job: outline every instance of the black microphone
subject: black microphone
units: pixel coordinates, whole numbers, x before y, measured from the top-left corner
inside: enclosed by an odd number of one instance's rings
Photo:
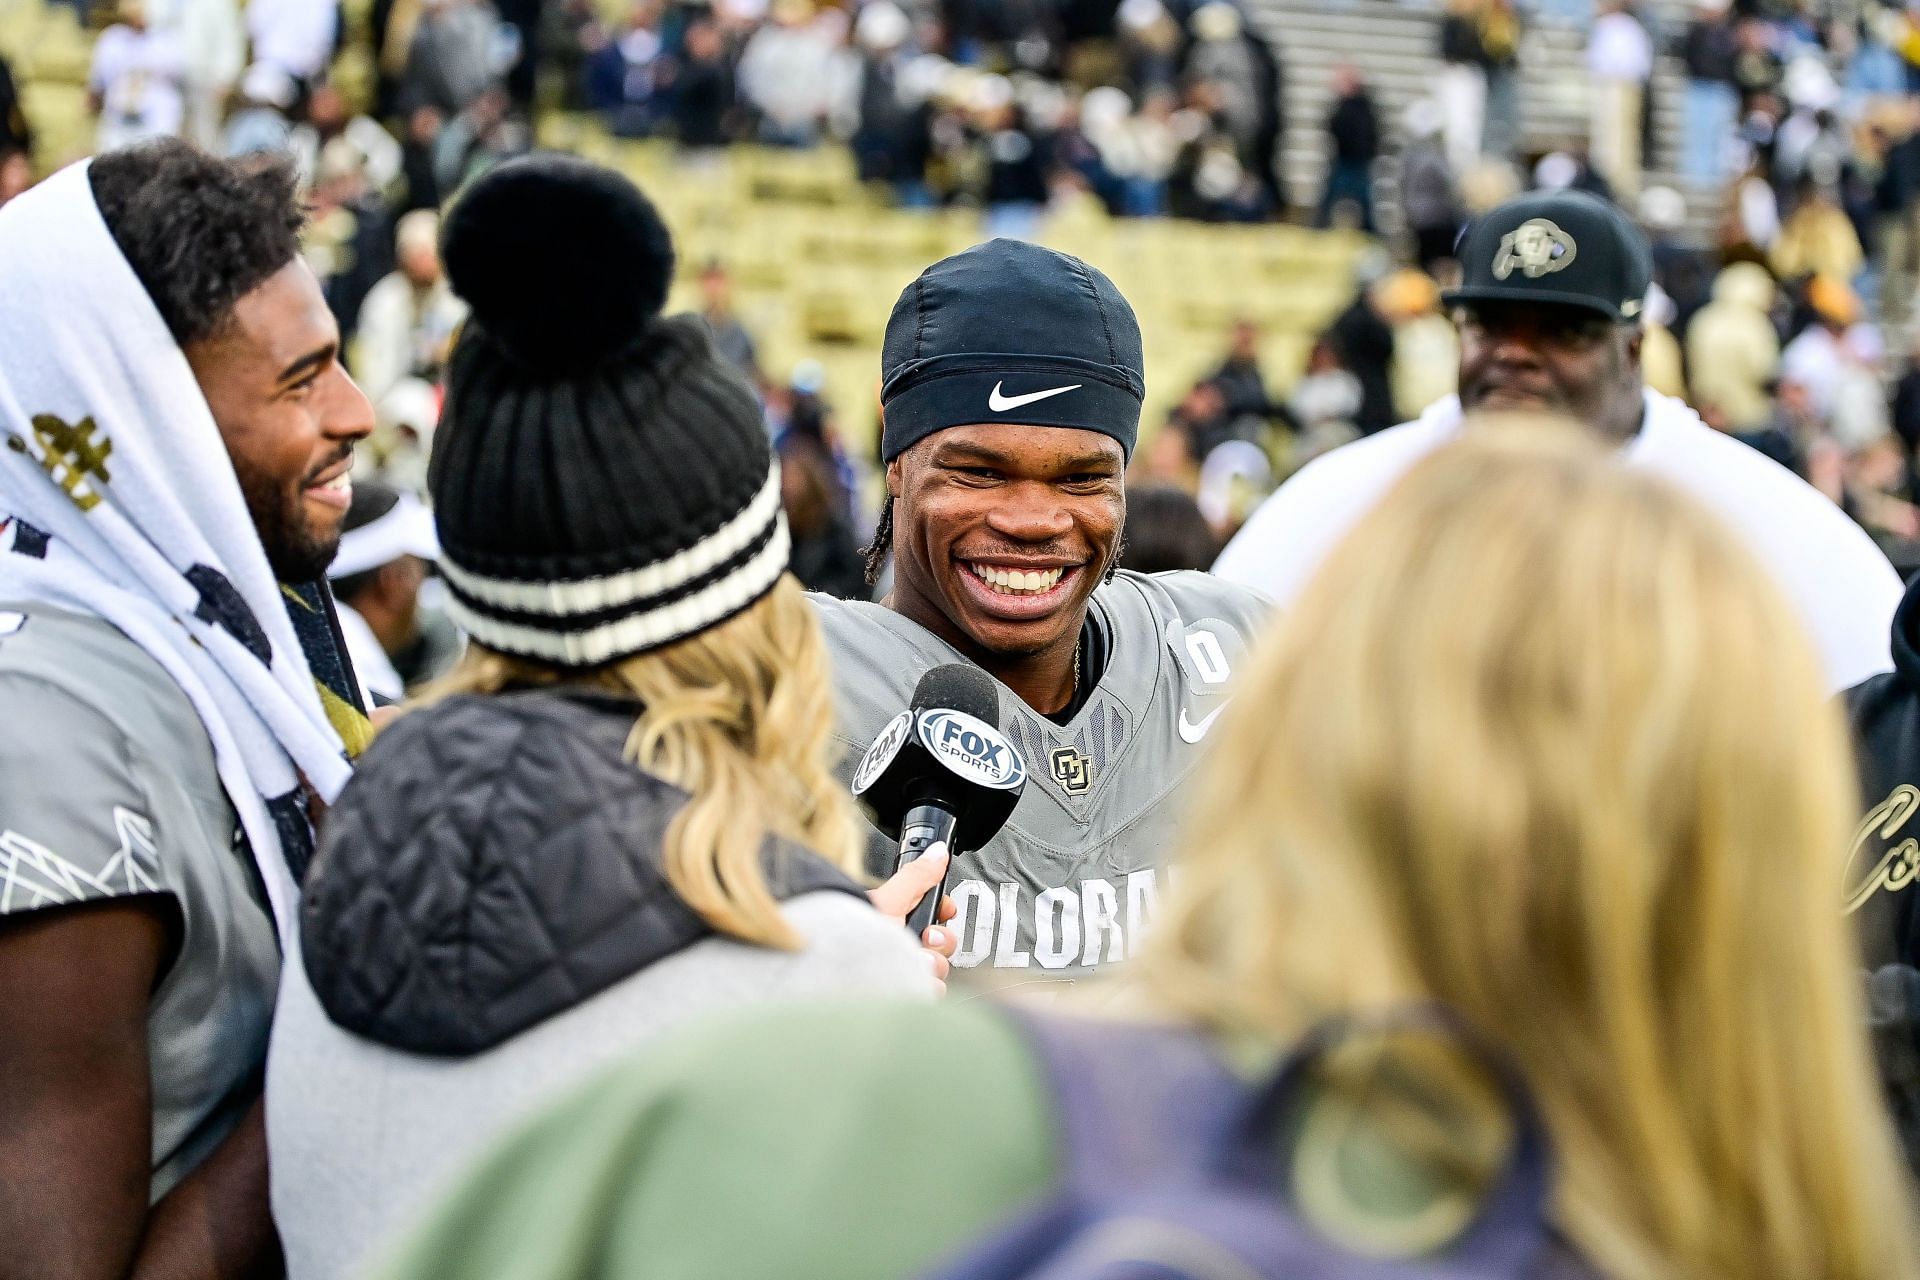
[[[895,716],[875,739],[854,774],[851,790],[871,807],[876,826],[899,844],[896,871],[943,843],[953,858],[986,844],[1010,818],[1028,777],[1024,760],[998,729],[999,702],[993,679],[975,665],[960,663],[935,667],[924,674],[915,688],[910,709]],[[945,880],[916,905],[906,920],[917,939],[933,923]]]

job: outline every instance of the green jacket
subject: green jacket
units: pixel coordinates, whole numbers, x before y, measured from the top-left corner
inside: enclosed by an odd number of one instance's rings
[[[387,1280],[892,1280],[919,1274],[977,1242],[1052,1190],[1058,1159],[1051,1092],[1021,1031],[987,1002],[952,1002],[938,1006],[873,1004],[781,1008],[699,1029],[589,1085],[499,1147],[378,1276]],[[1474,1212],[1476,1188],[1460,1181],[1457,1161],[1420,1159],[1368,1105],[1331,1092],[1306,1095],[1286,1150],[1298,1210],[1325,1232],[1377,1254],[1416,1254],[1444,1243]],[[1250,1067],[1272,1062],[1272,1053],[1251,1048],[1230,1058]],[[1457,1152],[1470,1135],[1456,1129],[1442,1145]]]

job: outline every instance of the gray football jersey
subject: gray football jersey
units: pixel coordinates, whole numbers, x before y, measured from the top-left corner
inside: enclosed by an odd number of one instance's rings
[[[986,847],[957,858],[947,884],[957,908],[958,969],[992,969],[997,982],[1071,979],[1125,961],[1152,915],[1165,882],[1164,864],[1177,845],[1183,793],[1230,692],[1243,652],[1269,612],[1264,597],[1206,574],[1190,572],[1144,575],[1124,571],[1096,590],[1091,603],[1107,624],[1108,662],[1092,695],[1067,725],[1056,725],[1000,685],[1002,728],[1028,765],[1029,781],[1009,823]],[[892,717],[908,707],[919,678],[933,666],[966,661],[955,649],[885,606],[814,596],[833,661],[839,736],[846,749],[839,771],[848,780],[867,747]],[[891,872],[894,847],[875,832],[872,870]]]

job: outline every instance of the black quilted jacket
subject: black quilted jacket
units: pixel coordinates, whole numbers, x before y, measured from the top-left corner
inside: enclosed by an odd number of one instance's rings
[[[302,894],[301,943],[308,978],[328,1016],[340,1027],[388,1046],[430,1054],[467,1055],[487,1049],[709,935],[710,929],[670,889],[658,864],[665,830],[686,794],[622,759],[623,746],[641,708],[631,700],[583,690],[537,690],[490,697],[459,697],[407,714],[379,735],[329,814]],[[822,859],[792,843],[769,840],[764,856],[773,893],[782,900],[822,888],[861,894],[859,886]]]

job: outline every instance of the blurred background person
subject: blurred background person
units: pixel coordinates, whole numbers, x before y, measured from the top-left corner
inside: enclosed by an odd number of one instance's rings
[[[431,514],[418,498],[376,480],[356,480],[340,543],[327,575],[337,604],[341,631],[357,677],[378,706],[400,702],[410,688],[444,672],[458,654],[459,644],[448,623],[432,628],[423,617],[422,595],[440,551]]]
[[[1661,482],[1626,469],[1566,424],[1535,418],[1515,430],[1442,449],[1410,471],[1325,564],[1246,672],[1184,840],[1183,876],[1104,1025],[1087,1017],[1032,1027],[987,1004],[780,1010],[708,1029],[579,1093],[490,1157],[384,1275],[392,1280],[562,1275],[573,1258],[652,1277],[822,1275],[864,1280],[986,1265],[967,1245],[1026,1225],[1029,1256],[1052,1256],[1034,1224],[1071,1234],[1081,1200],[1060,1171],[1091,1165],[1114,1128],[1136,1136],[1114,1191],[1191,1169],[1183,1193],[1197,1201],[1223,1153],[1192,1137],[1246,1105],[1248,1064],[1277,1055],[1321,1020],[1441,1002],[1511,1058],[1542,1111],[1557,1164],[1547,1207],[1555,1240],[1527,1257],[1529,1274],[1909,1280],[1917,1273],[1913,1211],[1887,1115],[1873,1087],[1854,948],[1833,896],[1854,803],[1843,728],[1808,634],[1763,571],[1721,524]],[[1330,1240],[1377,1258],[1442,1251],[1473,1209],[1506,1136],[1475,1106],[1418,1109],[1416,1094],[1457,1098],[1447,1056],[1402,1051],[1325,1069],[1254,1167],[1329,1170],[1312,1191],[1272,1199]],[[967,1118],[934,1144],[923,1140],[927,1061],[953,1064],[936,1089],[944,1113]],[[762,1206],[753,1231],[725,1230],[740,1202]]]
[[[759,366],[756,341],[734,309],[731,277],[724,263],[714,258],[704,265],[700,274],[701,298],[701,316],[707,327],[716,351],[751,381],[758,383],[763,376]]]
[[[1679,53],[1686,73],[1682,136],[1681,173],[1696,183],[1722,183],[1730,176],[1727,162],[1739,109],[1739,93],[1734,83],[1736,40],[1727,0],[1695,0],[1694,12],[1684,32]]]
[[[1485,125],[1487,82],[1484,51],[1480,43],[1479,18],[1481,0],[1449,0],[1438,28],[1438,54],[1441,63],[1435,89],[1442,116],[1446,155],[1455,173],[1464,173],[1479,160]]]
[[[1130,489],[1119,567],[1143,573],[1209,568],[1218,551],[1219,540],[1192,495],[1168,485],[1147,484]]]
[[[440,377],[454,334],[467,315],[466,305],[451,292],[438,255],[439,217],[433,211],[421,209],[401,216],[395,230],[396,270],[381,279],[368,292],[359,312],[352,366],[355,380],[376,405],[404,378],[417,378],[432,384]]]
[[[1630,203],[1638,194],[1642,164],[1642,115],[1644,98],[1653,68],[1653,47],[1645,27],[1633,12],[1628,0],[1601,0],[1600,13],[1590,33],[1586,53],[1591,109],[1590,142],[1593,165],[1607,180],[1619,200]]]
[[[1713,283],[1712,300],[1694,316],[1685,341],[1693,402],[1716,408],[1721,428],[1739,434],[1760,430],[1773,414],[1772,389],[1778,370],[1780,353],[1779,338],[1771,317],[1775,296],[1775,283],[1765,268],[1750,262],[1735,262],[1722,269]]]
[[[97,150],[107,151],[152,138],[178,135],[185,121],[185,52],[175,32],[150,25],[147,0],[122,0],[118,10],[119,21],[102,32],[94,47],[88,87],[90,109],[98,116]]]
[[[1356,68],[1344,63],[1333,72],[1333,105],[1325,125],[1328,138],[1328,173],[1316,220],[1316,226],[1332,226],[1336,209],[1345,204],[1353,209],[1353,224],[1368,232],[1374,231],[1372,167],[1382,151],[1377,109],[1365,82]]]
[[[1437,263],[1450,259],[1464,216],[1454,175],[1441,139],[1443,121],[1439,108],[1430,101],[1420,99],[1408,106],[1404,120],[1407,141],[1401,152],[1400,192],[1404,218],[1413,239],[1414,264],[1431,273]]]
[[[437,1185],[543,1099],[697,1014],[758,999],[843,990],[926,999],[946,964],[920,955],[899,919],[944,873],[944,857],[918,861],[870,901],[858,882],[862,823],[828,763],[834,722],[825,644],[808,603],[787,572],[787,531],[772,486],[776,468],[750,387],[713,353],[697,317],[659,318],[673,261],[670,241],[652,206],[624,178],[569,157],[541,156],[500,166],[453,206],[445,239],[451,278],[477,314],[454,354],[431,486],[453,616],[473,640],[463,664],[385,731],[331,811],[304,893],[300,946],[291,952],[267,1068],[275,1218],[295,1280],[356,1275]]]

